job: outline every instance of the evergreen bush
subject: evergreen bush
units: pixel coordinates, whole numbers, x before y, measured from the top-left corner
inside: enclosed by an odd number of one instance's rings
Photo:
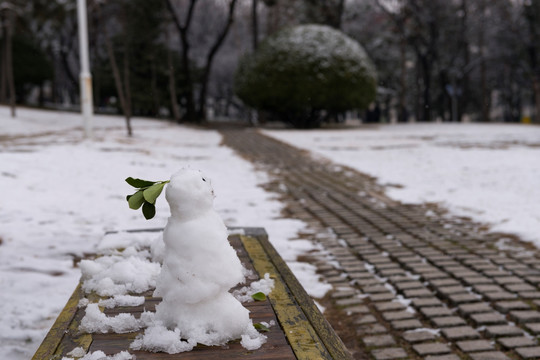
[[[256,109],[266,111],[298,128],[314,127],[340,113],[353,109],[364,109],[374,100],[376,91],[376,70],[362,47],[355,41],[339,31],[323,25],[302,25],[281,31],[262,42],[255,53],[242,56],[235,77],[235,92],[244,103]]]

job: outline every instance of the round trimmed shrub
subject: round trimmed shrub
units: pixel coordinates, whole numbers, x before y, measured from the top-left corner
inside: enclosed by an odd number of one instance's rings
[[[266,111],[298,128],[316,127],[322,122],[340,113],[353,109],[364,109],[374,100],[376,92],[376,70],[362,47],[354,40],[337,30],[324,25],[302,25],[281,31],[262,42],[255,53],[244,55],[241,59],[235,75],[235,93],[247,105],[260,110]]]

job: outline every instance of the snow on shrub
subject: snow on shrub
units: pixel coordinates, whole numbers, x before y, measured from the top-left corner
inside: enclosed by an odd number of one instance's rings
[[[314,127],[331,116],[351,109],[364,108],[375,98],[376,84],[376,71],[361,45],[341,32],[324,25],[303,25],[280,31],[263,42],[255,53],[246,55],[241,60],[235,76],[235,92],[246,104],[260,110],[267,111],[297,127]]]

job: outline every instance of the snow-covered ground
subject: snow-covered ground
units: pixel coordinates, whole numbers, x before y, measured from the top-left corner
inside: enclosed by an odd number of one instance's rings
[[[408,203],[432,202],[441,204],[455,214],[466,216],[490,224],[493,231],[513,233],[540,246],[540,126],[497,124],[406,124],[398,125],[368,126],[352,130],[276,131],[266,131],[265,133],[343,165],[351,167],[378,178],[379,183],[387,185],[387,196]]]
[[[231,149],[221,146],[219,133],[170,124],[162,121],[139,119],[133,120],[134,138],[126,137],[123,119],[118,117],[95,116],[93,141],[84,140],[81,117],[76,114],[20,109],[16,119],[9,118],[9,109],[0,106],[0,183],[2,190],[0,207],[0,358],[13,360],[30,358],[70,296],[80,278],[80,270],[73,267],[73,257],[94,252],[106,230],[163,227],[170,213],[165,199],[157,199],[157,216],[151,221],[145,221],[140,211],[130,210],[125,199],[134,189],[123,181],[129,176],[152,180],[165,180],[182,167],[200,169],[211,179],[217,196],[215,206],[228,226],[261,226],[266,228],[274,244],[313,295],[321,294],[327,287],[315,281],[314,268],[306,264],[295,263],[296,256],[307,247],[305,241],[290,241],[304,225],[299,221],[279,219],[282,205],[257,185],[268,182],[267,174],[255,171],[251,164],[235,155]]]
[[[281,204],[258,186],[268,181],[268,175],[255,170],[253,166],[220,144],[221,138],[218,133],[152,120],[134,119],[134,138],[126,138],[123,118],[96,116],[93,141],[83,140],[81,117],[76,114],[19,109],[17,118],[11,120],[8,108],[0,107],[0,184],[3,190],[0,205],[0,359],[29,359],[71,294],[80,276],[79,268],[73,268],[73,258],[95,250],[106,230],[163,227],[169,214],[165,199],[158,199],[156,219],[145,221],[140,212],[128,209],[124,196],[134,191],[123,179],[130,176],[163,181],[182,166],[201,169],[212,179],[216,195],[216,208],[229,226],[263,226],[269,231],[271,240],[312,295],[322,295],[326,287],[315,281],[316,277],[309,265],[295,262],[297,254],[310,249],[304,240],[290,241],[304,225],[299,221],[279,219]],[[350,130],[270,131],[266,133],[340,163],[377,177],[382,184],[387,184],[388,195],[404,202],[438,202],[454,213],[490,223],[494,230],[516,233],[540,245],[540,127],[520,125],[411,124],[392,126],[366,127]]]

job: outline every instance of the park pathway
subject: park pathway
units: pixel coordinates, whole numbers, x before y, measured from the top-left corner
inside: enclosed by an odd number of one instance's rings
[[[429,205],[405,205],[388,199],[374,179],[353,170],[313,157],[308,153],[265,136],[253,129],[221,130],[225,143],[272,176],[267,190],[277,192],[286,206],[283,216],[303,220],[311,229],[300,235],[321,244],[328,255],[324,257],[305,258],[314,264],[325,280],[333,285],[333,291],[319,302],[327,308],[325,315],[357,359],[497,360],[502,359],[540,359],[540,349],[537,338],[540,333],[540,252],[512,237],[487,233],[482,225],[444,215],[441,210]]]

